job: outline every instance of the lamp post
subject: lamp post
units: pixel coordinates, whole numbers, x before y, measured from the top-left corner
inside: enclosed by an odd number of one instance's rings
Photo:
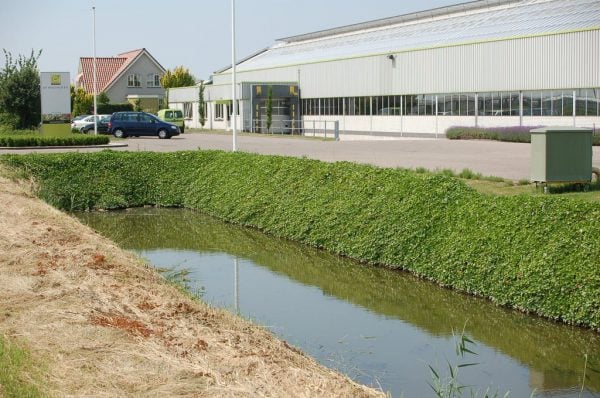
[[[97,80],[96,57],[96,24],[95,11],[95,7],[96,6],[92,7],[93,13],[93,98],[94,130],[94,134],[96,135],[98,134],[97,125]]]
[[[232,43],[232,113],[233,111],[232,119],[232,123],[233,139],[232,148],[233,152],[237,151],[237,122],[236,118],[237,114],[236,86],[236,49],[235,20],[235,0],[231,0],[231,9]]]

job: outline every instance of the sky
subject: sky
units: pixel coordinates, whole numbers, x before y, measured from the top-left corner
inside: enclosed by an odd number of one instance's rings
[[[5,0],[0,9],[0,47],[16,56],[20,54],[29,55],[32,50],[43,50],[38,64],[42,72],[70,72],[72,82],[76,76],[79,58],[93,55],[93,14],[92,7],[96,7],[96,55],[102,58],[136,49],[146,48],[164,68],[171,69],[183,64],[198,79],[207,80],[214,71],[231,64],[231,0],[29,0]],[[236,0],[236,38],[237,60],[273,44],[280,38],[460,3],[465,0],[427,0],[413,1],[391,0]],[[0,56],[0,68],[4,68],[5,58],[3,52]]]

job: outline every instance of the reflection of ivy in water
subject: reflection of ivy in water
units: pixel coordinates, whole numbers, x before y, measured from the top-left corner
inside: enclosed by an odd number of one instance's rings
[[[488,302],[435,286],[404,273],[368,266],[285,240],[270,237],[258,231],[227,224],[192,211],[163,209],[133,209],[110,213],[82,213],[78,215],[82,220],[128,249],[145,250],[161,248],[194,250],[204,252],[225,252],[238,257],[251,259],[255,263],[304,284],[317,286],[326,294],[348,301],[388,317],[404,320],[435,336],[450,336],[452,329],[460,329],[468,317],[467,333],[479,341],[500,351],[544,374],[544,383],[550,388],[579,386],[586,352],[595,362],[600,356],[600,336],[588,331],[555,324],[545,320],[496,307]],[[600,391],[600,380],[592,376],[585,385],[593,391]]]

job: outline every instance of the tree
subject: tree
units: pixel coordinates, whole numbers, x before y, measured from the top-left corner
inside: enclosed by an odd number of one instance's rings
[[[205,108],[204,93],[204,87],[205,89],[203,82],[200,82],[199,89],[198,107],[199,121],[202,127],[204,127],[206,120]]]
[[[184,87],[195,86],[196,80],[192,74],[190,73],[188,69],[181,66],[177,66],[171,73],[171,70],[167,70],[160,80],[162,87],[166,90],[167,94],[167,105],[168,103],[168,88]]]
[[[110,103],[110,99],[106,93],[106,92],[102,91],[97,97],[97,103],[103,105],[105,105]]]
[[[93,96],[85,91],[86,90],[81,87],[78,88],[73,91],[72,103],[73,101],[72,115],[75,116],[89,113],[93,106]]]
[[[142,111],[141,102],[142,101],[138,98],[139,99],[135,99],[133,105],[134,111]]]
[[[165,74],[161,77],[160,82],[163,88],[167,89],[169,88],[182,87],[186,87],[195,85],[196,81],[194,77],[189,71],[188,69],[181,66],[177,66],[173,71],[167,70]]]
[[[270,132],[271,127],[272,123],[272,105],[273,95],[272,86],[269,86],[268,91],[266,106],[266,122],[267,130]]]
[[[5,123],[12,124],[8,127],[19,129],[27,129],[38,125],[41,120],[41,108],[40,77],[37,63],[42,51],[41,49],[36,53],[33,49],[28,57],[21,55],[14,59],[11,53],[3,49],[5,57],[5,66],[0,72],[0,119]]]

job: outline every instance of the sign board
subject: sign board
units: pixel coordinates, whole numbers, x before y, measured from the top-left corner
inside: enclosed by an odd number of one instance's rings
[[[41,96],[42,132],[46,132],[50,131],[57,132],[70,132],[71,107],[70,98],[70,76],[69,72],[41,72],[40,76]]]

